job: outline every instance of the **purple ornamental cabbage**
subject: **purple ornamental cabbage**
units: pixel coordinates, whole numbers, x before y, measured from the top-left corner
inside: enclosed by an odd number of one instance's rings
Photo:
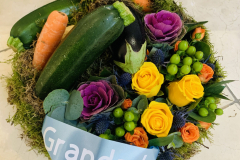
[[[86,120],[92,118],[90,117],[101,112],[107,109],[112,107],[118,100],[119,98],[118,94],[113,88],[109,82],[105,80],[100,80],[96,82],[87,82],[81,85],[78,89],[81,93],[81,95],[83,99],[84,105],[81,117]]]
[[[152,40],[159,42],[163,42],[174,43],[172,42],[176,40],[181,33],[182,31],[182,26],[183,26],[182,22],[180,18],[176,13],[172,13],[168,11],[163,10],[157,13],[155,13],[147,14],[144,18],[144,20],[146,27],[149,31],[150,32],[149,35]]]

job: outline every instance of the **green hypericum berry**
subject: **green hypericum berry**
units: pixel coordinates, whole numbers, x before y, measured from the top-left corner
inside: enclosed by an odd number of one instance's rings
[[[188,46],[188,42],[186,41],[181,41],[178,46],[178,50],[184,51],[187,50]]]
[[[192,68],[188,65],[184,65],[180,68],[180,72],[185,75],[189,73],[190,73],[191,69]]]
[[[124,124],[124,128],[128,131],[130,132],[131,131],[135,129],[135,125],[134,122],[130,121],[132,122],[125,122]]]
[[[215,114],[218,115],[222,115],[223,114],[223,110],[219,108],[218,107],[215,111]]]
[[[208,100],[209,103],[215,103],[215,98],[213,97],[207,97],[206,100]]]
[[[194,56],[196,52],[196,48],[194,46],[190,46],[186,51],[186,53],[190,56]]]
[[[214,110],[218,107],[217,106],[215,103],[211,103],[208,105],[209,109]]]
[[[106,134],[101,134],[98,136],[105,139],[109,139],[109,136]]]
[[[123,116],[123,110],[120,108],[116,108],[113,112],[114,117],[119,118]]]
[[[170,58],[170,62],[173,64],[178,64],[180,61],[180,56],[177,54],[176,54],[172,55],[172,57]]]
[[[201,59],[203,58],[203,52],[202,51],[198,51],[195,53],[195,57],[200,60]]]
[[[176,64],[170,64],[167,68],[167,72],[171,75],[175,75],[178,71],[178,68]]]
[[[205,108],[200,108],[198,111],[199,115],[203,117],[206,117],[208,114],[208,110]]]
[[[196,72],[200,72],[202,70],[203,66],[204,65],[200,62],[195,62],[192,67],[193,67],[194,71]]]
[[[115,130],[115,132],[116,136],[121,137],[125,135],[125,130],[121,127],[117,127]]]
[[[196,33],[195,35],[195,39],[200,39],[202,34],[203,33]]]
[[[126,113],[125,111],[124,118],[125,120],[129,122],[134,120],[134,115],[131,111],[127,111]]]
[[[183,64],[185,65],[189,65],[189,67],[192,63],[192,58],[190,57],[185,57],[183,60]]]

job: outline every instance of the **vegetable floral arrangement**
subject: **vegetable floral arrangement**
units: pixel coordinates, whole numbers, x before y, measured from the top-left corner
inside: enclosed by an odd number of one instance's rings
[[[23,135],[28,140],[30,146],[49,157],[44,145],[41,130],[45,114],[52,118],[98,136],[102,138],[144,148],[153,148],[158,150],[157,160],[174,159],[188,159],[198,152],[201,145],[206,147],[203,143],[204,139],[211,141],[211,135],[209,128],[213,127],[216,117],[223,114],[223,110],[217,107],[220,98],[227,99],[222,93],[224,88],[223,84],[231,82],[222,80],[225,76],[219,64],[214,57],[213,47],[208,39],[208,33],[203,24],[207,22],[195,22],[192,18],[185,14],[182,8],[172,1],[156,0],[139,0],[118,2],[114,0],[76,1],[63,0],[53,2],[45,6],[50,12],[39,19],[31,19],[35,13],[42,12],[40,8],[24,17],[13,26],[8,44],[16,53],[12,60],[13,72],[12,77],[6,78],[9,94],[9,102],[17,107],[17,113],[8,120],[16,125],[20,123],[24,131]],[[15,29],[23,25],[23,32]],[[34,29],[27,28],[28,23],[32,25]],[[61,8],[53,8],[58,4]],[[64,6],[72,9],[64,10]],[[36,33],[40,33],[37,41]],[[67,25],[73,23],[74,27]]]

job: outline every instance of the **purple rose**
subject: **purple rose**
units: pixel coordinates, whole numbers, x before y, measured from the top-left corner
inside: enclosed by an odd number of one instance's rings
[[[182,22],[180,18],[176,13],[172,13],[168,11],[163,10],[157,13],[148,14],[144,17],[144,21],[147,28],[148,29],[150,38],[155,41],[160,42],[166,42],[170,43],[173,41],[181,34],[182,30],[182,26],[183,26]]]
[[[113,88],[109,82],[105,80],[100,80],[96,82],[87,82],[81,85],[78,89],[81,93],[81,95],[83,99],[84,105],[81,117],[86,120],[90,118],[94,115],[99,113],[111,107],[117,102],[119,98],[118,94]]]

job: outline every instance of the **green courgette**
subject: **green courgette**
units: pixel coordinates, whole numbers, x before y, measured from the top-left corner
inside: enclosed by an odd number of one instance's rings
[[[109,46],[113,42],[118,38],[123,31],[124,27],[132,23],[135,19],[129,9],[121,2],[116,2],[112,5],[108,5],[100,7],[94,11],[85,16],[78,22],[73,30],[59,46],[55,51],[43,70],[36,84],[36,92],[37,96],[43,99],[53,90],[58,89],[65,89],[69,91],[73,86],[75,82],[81,75]]]
[[[28,14],[15,23],[10,32],[10,37],[8,41],[8,46],[16,50],[21,51],[22,51],[22,47],[19,46],[22,45],[26,49],[30,48],[30,46],[35,39],[37,38],[36,35],[41,32],[42,27],[48,16],[52,11],[57,10],[66,13],[69,17],[70,13],[70,10],[76,7],[77,3],[79,3],[79,0],[59,0],[50,3],[39,8]],[[21,41],[16,45],[21,49],[16,48],[15,46],[11,44],[14,38],[17,38]]]

